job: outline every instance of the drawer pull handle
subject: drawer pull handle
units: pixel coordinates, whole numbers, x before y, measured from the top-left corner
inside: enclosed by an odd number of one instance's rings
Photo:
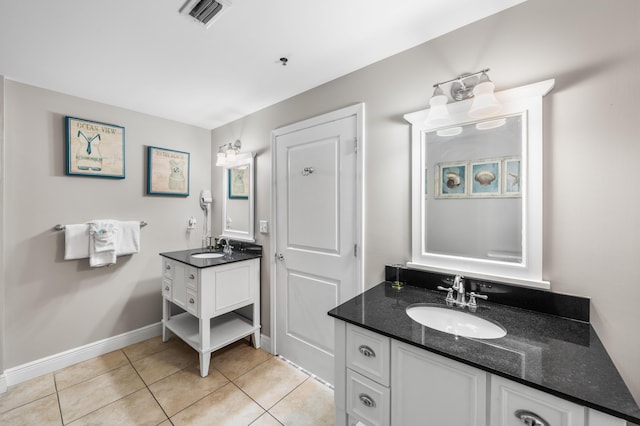
[[[170,290],[170,287],[169,286],[165,286],[165,290],[168,291]]]
[[[541,417],[534,413],[526,410],[518,410],[514,413],[516,418],[520,419],[520,421],[528,426],[551,426],[548,422]]]
[[[359,393],[359,398],[363,405],[370,408],[374,408],[376,407],[376,403],[375,402],[369,395],[361,393],[360,395]]]
[[[358,349],[361,354],[366,357],[369,357],[374,358],[376,355],[373,349],[366,345],[360,345]]]
[[[190,298],[189,301],[190,304],[194,304],[195,302],[194,298]]]
[[[195,278],[194,274],[190,274],[189,277],[189,279],[193,280]]]
[[[169,270],[171,269],[171,265],[166,265],[166,269]]]

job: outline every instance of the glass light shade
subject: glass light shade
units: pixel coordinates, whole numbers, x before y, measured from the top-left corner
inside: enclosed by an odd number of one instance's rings
[[[451,122],[451,119],[446,105],[448,101],[447,96],[443,93],[442,89],[438,86],[434,91],[433,95],[429,101],[430,109],[426,121],[427,125],[445,125]]]
[[[468,114],[473,118],[480,118],[497,112],[501,109],[501,105],[495,97],[494,92],[495,85],[489,80],[487,76],[483,73],[478,84],[473,88],[474,99]]]
[[[452,127],[444,129],[439,130],[436,132],[438,136],[445,137],[455,136],[461,133],[462,131],[462,127],[458,126],[454,127]]]
[[[476,128],[479,130],[486,130],[500,127],[506,124],[506,118],[499,118],[497,119],[480,122],[476,124]]]

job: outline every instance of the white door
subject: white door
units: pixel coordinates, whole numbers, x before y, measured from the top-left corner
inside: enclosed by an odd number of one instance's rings
[[[357,246],[360,227],[357,178],[358,164],[357,138],[362,119],[361,104],[274,131],[275,178],[276,256],[275,351],[282,356],[330,383],[334,383],[334,330],[333,319],[327,315],[328,311],[357,294],[361,289]]]

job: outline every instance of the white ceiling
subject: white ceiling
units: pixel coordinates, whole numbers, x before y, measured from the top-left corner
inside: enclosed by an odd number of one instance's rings
[[[177,12],[187,0],[0,0],[0,74],[12,80],[209,129],[217,127],[509,7],[526,0],[321,0],[235,0],[209,29]],[[282,66],[278,59],[283,56],[289,59],[287,66]]]

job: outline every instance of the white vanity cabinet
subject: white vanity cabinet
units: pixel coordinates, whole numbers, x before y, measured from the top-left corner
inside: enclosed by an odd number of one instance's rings
[[[404,426],[419,425],[476,426],[625,426],[627,422],[579,405],[516,382],[501,377],[357,326],[336,319],[335,324],[335,391],[336,425],[377,426],[381,425]],[[535,423],[542,420],[547,423]]]
[[[260,266],[260,258],[234,262],[203,268],[199,268],[167,258],[163,258],[162,290],[163,302],[163,315],[162,324],[163,342],[169,339],[169,330],[199,352],[200,356],[200,372],[202,377],[208,375],[211,351],[212,352],[253,333],[256,348],[260,347],[260,292],[259,288]],[[171,303],[187,311],[172,316]],[[241,309],[250,306],[251,310]]]

